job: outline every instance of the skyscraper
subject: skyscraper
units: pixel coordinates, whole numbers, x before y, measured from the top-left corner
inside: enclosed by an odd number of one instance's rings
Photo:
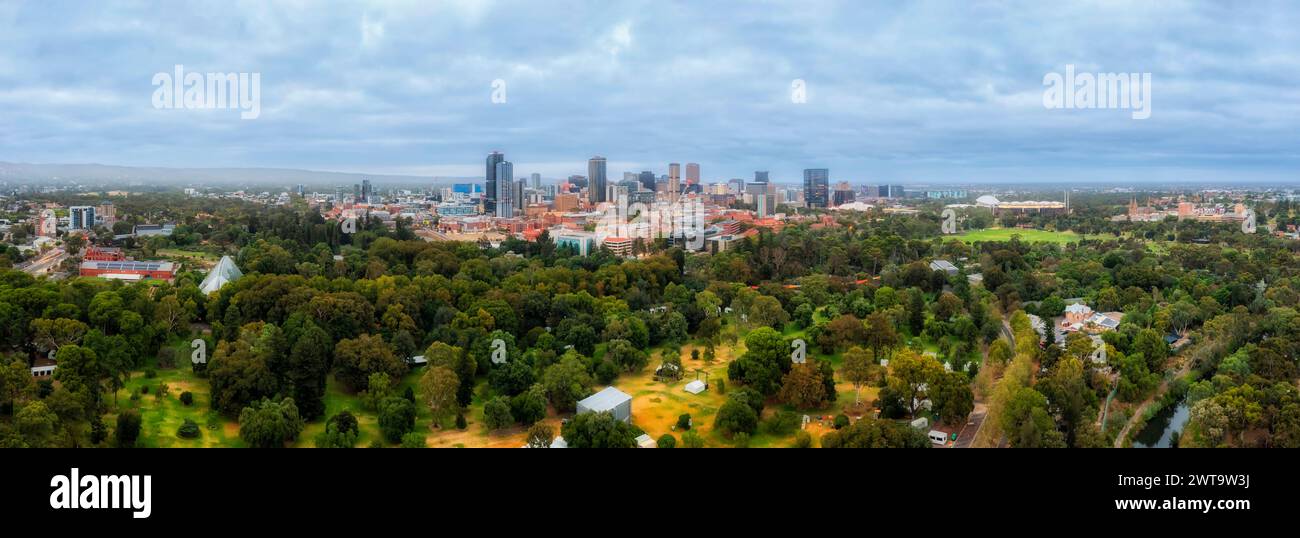
[[[517,181],[513,182],[513,190],[511,200],[511,205],[514,216],[519,216],[523,214],[526,203],[525,192],[527,188],[527,178],[521,178]]]
[[[360,196],[357,202],[367,204],[372,203],[373,188],[370,180],[366,179],[362,181],[360,189]]]
[[[489,179],[489,184],[493,189],[490,200],[484,202],[493,204],[493,214],[498,217],[511,218],[515,215],[511,199],[513,195],[513,164],[508,161],[501,160],[497,162]],[[500,156],[501,154],[494,152],[493,156]],[[492,156],[488,156],[490,161]]]
[[[685,172],[687,185],[698,185],[700,182],[700,165],[697,163],[687,163]]]
[[[828,207],[829,175],[828,169],[804,169],[804,196],[807,207],[812,208],[816,207],[823,208]]]
[[[607,180],[606,159],[600,156],[594,156],[588,161],[589,197],[589,201],[594,204],[608,201],[607,196]]]
[[[95,224],[96,209],[92,206],[74,206],[69,208],[70,218],[70,224],[69,228],[73,230],[88,230],[93,228]]]
[[[754,183],[769,183],[769,171],[754,171]]]
[[[496,201],[498,198],[498,181],[497,166],[504,161],[504,154],[494,151],[486,157],[484,209],[486,214],[491,215],[496,214]],[[506,176],[507,181],[514,176]]]
[[[641,171],[639,177],[642,189],[654,192],[655,186],[656,179],[652,171]]]
[[[667,188],[670,201],[675,201],[680,193],[680,181],[681,167],[679,163],[669,163],[668,185]]]
[[[532,188],[535,190],[541,190],[541,178],[540,173],[531,173]]]

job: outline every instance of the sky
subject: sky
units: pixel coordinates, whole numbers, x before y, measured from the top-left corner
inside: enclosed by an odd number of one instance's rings
[[[180,167],[277,167],[384,174],[481,177],[486,153],[503,150],[519,177],[537,172],[550,179],[585,173],[589,156],[607,157],[610,177],[647,169],[663,175],[669,162],[700,162],[704,181],[723,181],[769,169],[777,182],[798,182],[804,168],[829,168],[833,182],[963,184],[985,182],[1088,183],[1300,181],[1300,4],[1286,1],[1214,2],[1100,0],[1068,2],[758,0],[746,2],[433,0],[367,2],[234,0],[221,2],[0,0],[0,161]],[[1151,73],[1149,119],[1121,109],[1050,109],[1044,106],[1045,77],[1069,66],[1082,73]],[[239,110],[155,108],[155,74],[172,73],[177,65],[196,73],[256,73],[260,78],[260,114],[243,120]]]

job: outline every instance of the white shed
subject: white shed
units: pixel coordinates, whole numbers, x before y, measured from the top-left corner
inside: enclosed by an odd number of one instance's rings
[[[689,393],[697,395],[702,393],[707,389],[707,385],[701,380],[696,380],[692,381],[686,385],[684,390]]]

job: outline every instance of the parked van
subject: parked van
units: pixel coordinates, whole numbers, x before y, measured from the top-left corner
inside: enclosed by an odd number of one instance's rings
[[[929,439],[931,440],[933,444],[940,445],[946,444],[948,436],[945,432],[935,430],[931,430],[928,434]]]

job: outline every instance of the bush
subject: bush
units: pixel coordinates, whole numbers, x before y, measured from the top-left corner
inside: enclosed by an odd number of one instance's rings
[[[425,437],[423,434],[416,432],[411,432],[402,436],[400,447],[403,448],[426,448],[427,446]]]
[[[749,434],[741,432],[736,434],[733,439],[734,445],[737,448],[749,448],[750,438]]]
[[[842,429],[850,425],[850,421],[849,417],[844,414],[837,414],[834,419],[834,428],[837,430]]]
[[[148,394],[149,392],[149,387],[146,385],[140,387],[139,393],[142,394]]]
[[[812,444],[812,439],[810,434],[805,431],[801,430],[796,432],[794,448],[811,448]]]
[[[145,370],[145,378],[149,379],[153,379],[157,376],[157,372],[153,368],[149,368]]]
[[[703,438],[700,435],[693,431],[688,431],[682,434],[682,444],[684,448],[703,448],[705,443]]]
[[[691,419],[691,415],[688,413],[684,413],[678,417],[676,424],[677,429],[685,431],[691,429],[692,420]]]
[[[157,363],[160,368],[173,368],[175,363],[176,353],[176,349],[171,347],[162,347],[157,354]]]
[[[114,434],[118,448],[130,448],[134,447],[141,431],[142,420],[140,415],[134,411],[129,410],[122,412],[118,415]]]
[[[458,414],[455,420],[455,424],[456,428],[460,430],[464,430],[468,428],[467,422],[463,414]]]
[[[183,391],[179,396],[179,400],[183,405],[188,406],[192,405],[193,401],[193,394],[188,391]]]
[[[779,436],[787,435],[799,428],[801,420],[800,415],[790,411],[778,410],[771,418],[764,422],[763,427],[768,433]]]
[[[508,400],[502,396],[498,396],[488,401],[484,407],[484,422],[489,430],[496,430],[509,427],[514,424],[515,420],[512,415]]]
[[[198,424],[194,421],[190,419],[185,419],[182,425],[177,429],[177,435],[182,438],[189,439],[193,439],[198,438],[201,434],[201,430]]]
[[[676,439],[670,434],[663,434],[657,441],[657,448],[676,448]]]
[[[414,404],[402,397],[388,397],[381,405],[378,422],[384,438],[390,443],[400,443],[403,436],[413,430],[416,417],[416,410]]]

